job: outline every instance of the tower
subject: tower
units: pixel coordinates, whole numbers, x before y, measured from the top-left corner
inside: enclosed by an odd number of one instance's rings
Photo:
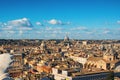
[[[46,45],[44,41],[43,40],[40,46],[41,51],[42,50],[46,50]]]

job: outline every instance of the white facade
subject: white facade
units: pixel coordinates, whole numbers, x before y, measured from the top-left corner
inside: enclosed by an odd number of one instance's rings
[[[62,70],[62,73],[60,73],[59,74],[58,69],[54,68],[52,68],[52,74],[54,75],[54,79],[57,80],[103,80],[101,79],[105,80],[110,73],[108,72],[100,72],[92,74],[87,74],[71,77],[73,76],[68,76],[68,71]]]
[[[79,57],[74,56],[70,56],[71,60],[72,58],[73,60],[78,62],[84,65],[87,61],[87,58]]]
[[[86,41],[82,41],[83,46],[84,45],[87,45],[88,42]]]
[[[54,68],[52,68],[52,74],[54,75],[54,79],[57,80],[73,80],[71,79],[73,78],[68,76],[68,72],[63,70],[62,69],[62,73],[58,73],[58,69]]]

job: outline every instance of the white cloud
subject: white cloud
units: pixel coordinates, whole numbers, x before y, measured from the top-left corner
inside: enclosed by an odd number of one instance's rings
[[[24,18],[20,19],[8,21],[7,23],[4,23],[4,26],[1,28],[4,30],[32,30],[33,25],[32,24],[27,18]]]
[[[70,22],[65,23],[68,24],[68,25],[72,23]]]
[[[118,20],[117,23],[120,24],[120,20]]]
[[[91,35],[95,33],[96,32],[91,32],[93,31],[89,32],[86,32],[86,34]]]
[[[104,32],[103,30],[103,34],[109,34],[111,32],[109,30],[105,30]]]
[[[74,27],[76,28],[71,28],[71,30],[83,30],[83,31],[88,29],[85,27]]]
[[[41,31],[36,31],[36,33],[41,34]]]
[[[17,28],[21,30],[27,30],[25,31],[29,30],[32,30],[32,28],[28,27],[19,27],[21,28]]]
[[[23,31],[21,29],[19,32],[19,35],[22,35],[23,33]]]
[[[71,23],[69,22],[63,22],[60,20],[52,19],[48,21],[49,24],[56,25],[69,25]]]
[[[5,26],[1,29],[4,30],[10,30],[14,27],[10,26]]]
[[[8,35],[8,38],[10,37],[11,39],[11,35],[15,35],[16,37],[28,32],[29,31],[33,29],[33,26],[31,22],[26,18],[21,18],[23,19],[12,20],[5,23],[1,23],[0,25],[3,25],[1,26],[0,26],[1,34],[5,35]],[[6,37],[7,37],[7,36],[6,36]]]
[[[61,24],[61,21],[60,20],[52,19],[49,21],[47,22],[54,25],[58,24]]]
[[[56,30],[56,31],[64,29],[60,27],[46,27],[45,30],[50,31]]]
[[[44,25],[40,22],[36,22],[36,25],[41,26],[42,26]]]
[[[17,27],[33,27],[33,26],[30,21],[26,18],[21,18],[23,19],[20,19],[9,21],[7,23],[8,26]]]
[[[6,26],[7,24],[8,23],[4,23],[2,24]]]
[[[3,27],[7,25],[6,23],[0,22],[0,27]]]
[[[45,30],[49,31],[54,29],[51,27],[47,27],[46,26]]]
[[[12,31],[8,31],[8,33],[13,34],[16,32],[14,31],[10,30]]]
[[[56,34],[60,33],[60,34],[64,32],[61,31],[52,31],[52,33]]]

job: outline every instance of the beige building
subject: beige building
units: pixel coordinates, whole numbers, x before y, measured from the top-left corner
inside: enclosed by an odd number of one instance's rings
[[[83,46],[84,45],[87,45],[89,43],[86,41],[82,41]]]
[[[120,64],[120,60],[117,58],[117,54],[113,49],[110,49],[106,50],[106,51],[103,56],[104,57],[92,57],[88,58],[87,62],[85,63],[84,68],[92,69],[93,67],[93,69],[96,68],[100,68],[106,70],[111,70],[116,68],[114,67],[116,67]]]

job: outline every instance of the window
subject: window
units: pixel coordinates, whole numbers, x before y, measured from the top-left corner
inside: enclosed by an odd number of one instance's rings
[[[62,70],[58,70],[58,74],[62,74]]]
[[[109,58],[110,61],[113,59]]]
[[[107,63],[107,69],[110,70],[110,63]]]

